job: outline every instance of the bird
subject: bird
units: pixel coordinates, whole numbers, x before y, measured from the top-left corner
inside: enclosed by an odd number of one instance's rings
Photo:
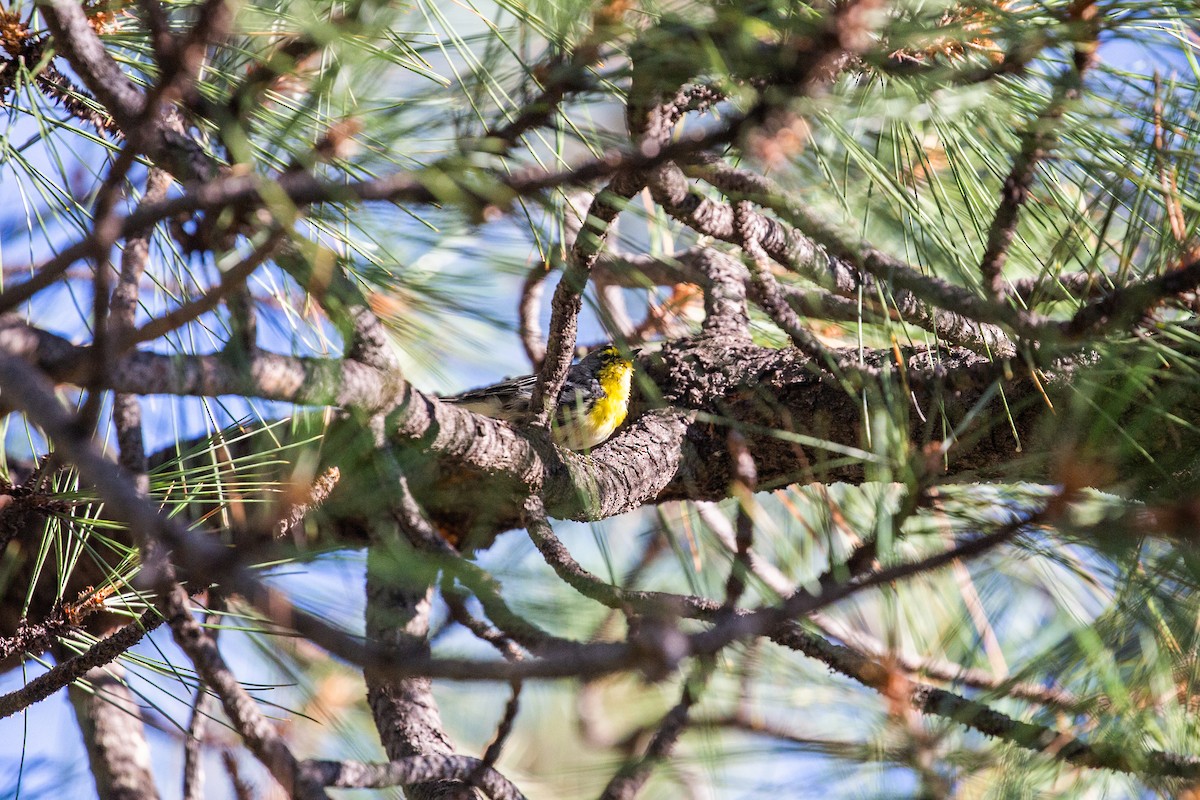
[[[631,394],[631,383],[634,367],[632,359],[612,343],[594,350],[569,368],[564,384],[560,392],[552,426],[552,437],[558,445],[574,451],[589,450],[607,440],[626,418]],[[470,411],[518,425],[526,424],[531,419],[530,408],[536,375],[528,375],[507,380],[498,384],[442,398]]]

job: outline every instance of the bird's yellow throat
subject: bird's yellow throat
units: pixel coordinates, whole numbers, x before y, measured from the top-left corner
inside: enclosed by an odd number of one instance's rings
[[[604,365],[598,372],[597,379],[606,395],[596,402],[589,413],[592,425],[610,433],[623,422],[626,416],[631,388],[631,378],[633,371],[633,364],[630,360],[623,359]]]

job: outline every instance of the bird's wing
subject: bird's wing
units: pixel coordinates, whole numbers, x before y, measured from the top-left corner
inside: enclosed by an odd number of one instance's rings
[[[502,398],[517,395],[530,396],[537,377],[530,375],[509,379],[494,385],[471,390],[459,394],[440,398],[447,402],[467,404],[484,400]]]
[[[522,376],[493,385],[442,398],[444,401],[457,404],[473,412],[518,423],[528,411],[536,376]]]

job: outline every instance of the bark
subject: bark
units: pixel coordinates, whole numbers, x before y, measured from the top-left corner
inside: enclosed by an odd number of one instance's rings
[[[367,699],[388,758],[394,761],[412,756],[435,755],[453,756],[454,749],[446,736],[432,691],[432,680],[422,677],[397,679],[378,669],[369,667],[363,671],[367,686]],[[368,555],[366,625],[367,635],[373,640],[421,657],[429,657],[430,651],[428,640],[431,588],[396,579],[396,562],[384,554],[384,545],[375,545]],[[479,795],[458,781],[436,780],[406,785],[406,795],[414,800],[438,800],[442,798],[473,798]]]
[[[123,681],[124,668],[116,663],[90,670],[84,677],[93,687],[90,692],[78,684],[71,684],[69,694],[83,737],[100,800],[157,800],[158,794],[150,767],[150,758],[140,708],[135,697]]]
[[[220,356],[164,356],[143,352],[128,354],[109,370],[113,390],[186,395],[243,394],[317,405],[354,405],[388,411],[389,440],[424,508],[447,529],[466,531],[471,542],[483,542],[518,523],[518,495],[542,490],[552,517],[596,520],[669,499],[723,499],[731,478],[726,434],[730,426],[741,430],[754,454],[762,488],[812,481],[860,481],[871,479],[867,412],[889,414],[908,430],[911,468],[932,470],[940,483],[998,479],[1042,482],[1071,450],[1090,449],[1115,475],[1145,474],[1138,459],[1153,458],[1160,467],[1153,479],[1162,487],[1181,480],[1198,445],[1196,432],[1163,417],[1142,420],[1142,430],[1124,427],[1139,401],[1134,396],[1102,415],[1064,413],[1076,399],[1111,381],[1112,369],[1130,373],[1140,356],[1105,365],[1097,354],[1079,354],[1036,377],[1020,362],[993,362],[963,348],[864,351],[835,351],[861,371],[878,372],[878,381],[853,392],[793,349],[772,349],[704,337],[670,343],[659,355],[643,356],[637,366],[653,390],[637,401],[627,428],[586,456],[553,448],[545,438],[443,403],[409,386],[400,376],[352,361],[295,358],[258,352],[245,372]],[[0,349],[32,361],[59,382],[80,378],[79,362],[87,351],[48,333],[12,321],[0,326]],[[369,514],[362,504],[379,497],[379,489],[354,481],[354,459],[370,454],[373,444],[334,439],[324,449],[336,456],[343,480],[330,499],[330,513]],[[1158,368],[1149,382],[1161,406],[1170,395],[1178,420],[1195,416],[1197,399],[1171,386],[1169,371]],[[1172,344],[1184,357],[1199,347],[1185,342]],[[465,486],[479,501],[460,503]],[[1154,491],[1149,483],[1128,488]],[[1122,443],[1136,441],[1138,452]]]

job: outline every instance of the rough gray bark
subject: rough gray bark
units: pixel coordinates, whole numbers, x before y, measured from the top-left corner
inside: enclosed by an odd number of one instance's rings
[[[107,665],[89,670],[83,678],[92,684],[92,693],[77,683],[70,684],[69,693],[84,740],[100,798],[156,798],[158,794],[150,771],[149,752],[139,706],[128,687],[123,682],[124,668],[117,660]],[[113,398],[112,417],[117,436],[120,463],[133,476],[139,493],[145,495],[148,489],[139,397],[129,394],[116,394]],[[128,239],[122,258],[120,277],[111,297],[109,324],[113,333],[119,333],[132,327],[136,318],[138,287],[148,259],[149,239],[145,236]],[[158,170],[150,170],[144,201],[153,202],[163,199],[170,184],[169,176]],[[134,89],[117,85],[117,78],[113,77],[113,91]],[[114,63],[108,65],[124,80]]]
[[[658,355],[641,357],[638,369],[651,379],[659,397],[642,398],[626,428],[587,456],[556,450],[543,438],[470,413],[416,390],[398,375],[352,361],[294,358],[258,352],[244,372],[218,356],[166,356],[136,351],[112,365],[108,376],[115,391],[206,395],[242,394],[316,405],[358,405],[376,412],[390,410],[388,436],[397,455],[420,464],[412,473],[414,493],[431,515],[480,542],[517,524],[520,510],[512,499],[531,489],[544,492],[551,516],[594,520],[674,498],[715,499],[727,496],[730,476],[726,426],[740,427],[753,450],[763,488],[799,481],[861,481],[867,478],[863,460],[844,458],[847,448],[863,448],[866,438],[861,399],[795,350],[754,347],[723,337],[702,337],[672,342]],[[866,351],[859,366],[857,351],[837,351],[860,369],[879,373],[878,383],[861,389],[874,406],[898,417],[910,432],[915,468],[936,470],[941,481],[1043,480],[1060,448],[1077,446],[1055,410],[1071,402],[1098,358],[1087,353],[1059,362],[1035,380],[1024,363],[991,361],[961,347],[937,350],[904,349],[902,374],[891,351]],[[79,379],[86,349],[7,317],[0,321],[0,350],[33,362],[59,382]],[[1165,419],[1147,422],[1138,446],[1164,466],[1163,475],[1181,474],[1198,441],[1196,432]],[[775,429],[829,442],[824,448],[774,435]],[[465,510],[457,500],[466,484],[482,499]],[[1176,397],[1181,419],[1197,409],[1195,397]],[[356,490],[347,480],[329,500],[332,508]],[[1184,356],[1200,347],[1185,341],[1174,345]],[[1123,436],[1100,443],[1117,449]],[[1132,454],[1114,453],[1117,467]],[[953,442],[944,439],[954,428],[961,428]],[[1095,423],[1120,426],[1120,418]],[[327,450],[341,454],[349,448],[340,445]]]
[[[454,749],[445,734],[438,709],[432,694],[432,681],[424,677],[397,679],[369,666],[364,672],[367,688],[367,698],[388,759],[395,760],[424,755],[454,755]],[[407,584],[396,577],[396,562],[383,552],[384,545],[376,545],[368,552],[366,630],[372,640],[425,658],[431,653],[428,641],[431,588]],[[406,795],[415,800],[438,800],[442,798],[474,798],[480,795],[458,782],[442,780],[406,785]]]
[[[76,683],[71,685],[69,695],[83,738],[100,800],[157,800],[158,795],[150,765],[150,753],[146,740],[140,708],[134,695],[123,682],[124,668],[116,663],[89,670],[83,678],[93,686],[91,693]]]

